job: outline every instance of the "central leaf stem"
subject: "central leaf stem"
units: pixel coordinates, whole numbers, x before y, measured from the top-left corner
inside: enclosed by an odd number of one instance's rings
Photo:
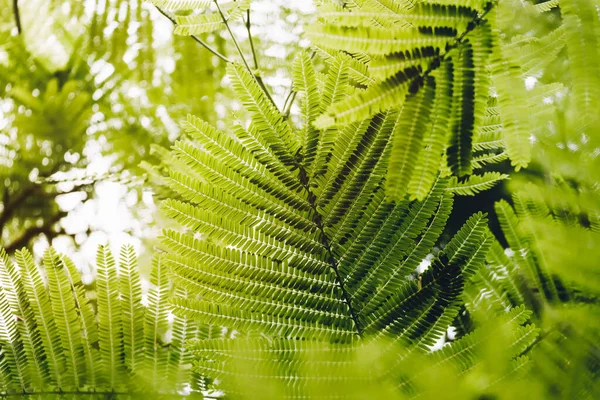
[[[311,191],[306,172],[304,167],[300,167],[300,176],[307,178],[301,180],[302,185],[308,193],[308,201],[313,212],[313,219],[320,233],[321,238],[321,243],[325,248],[328,254],[330,266],[335,274],[336,282],[342,293],[343,299],[347,306],[351,317],[354,323],[356,329],[359,336],[363,337],[364,331],[359,321],[358,315],[352,305],[350,295],[345,287],[339,271],[339,265],[332,251],[330,242],[324,230],[323,219],[316,206],[316,196]]]

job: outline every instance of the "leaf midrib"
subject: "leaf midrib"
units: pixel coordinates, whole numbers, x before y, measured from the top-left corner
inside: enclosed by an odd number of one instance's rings
[[[307,199],[313,211],[313,220],[319,231],[322,245],[326,250],[329,260],[330,266],[335,275],[336,283],[342,293],[342,299],[347,306],[355,327],[357,335],[362,338],[364,333],[364,330],[361,325],[355,309],[353,308],[350,295],[346,289],[338,267],[338,261],[335,257],[332,251],[330,242],[328,237],[324,230],[323,217],[319,212],[316,204],[317,196],[311,191],[309,178],[306,178],[306,181],[301,183],[304,187],[308,195]],[[303,165],[300,168],[301,172],[298,176],[308,176]]]

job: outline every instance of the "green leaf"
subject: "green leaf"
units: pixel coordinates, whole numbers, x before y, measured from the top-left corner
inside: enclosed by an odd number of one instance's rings
[[[214,31],[220,29],[224,26],[221,16],[216,13],[211,13],[209,14],[203,14],[184,16],[177,16],[176,18],[177,24],[174,31],[175,34],[184,36],[197,35]]]
[[[61,342],[66,366],[66,370],[62,377],[66,381],[63,385],[69,387],[80,388],[84,387],[86,373],[85,366],[84,350],[82,340],[83,334],[72,291],[70,286],[65,264],[61,258],[51,247],[44,253],[44,265],[47,278],[53,316],[57,327],[57,332]]]
[[[501,181],[509,178],[508,174],[504,174],[497,172],[485,172],[481,175],[472,175],[464,179],[453,177],[451,179],[446,190],[450,191],[463,196],[473,196],[483,191],[490,189]]]
[[[101,360],[104,373],[103,379],[107,387],[115,391],[120,389],[123,381],[123,362],[122,353],[123,343],[122,308],[119,298],[119,287],[115,261],[109,249],[104,246],[99,246],[96,259],[97,264],[98,330]]]
[[[52,306],[38,267],[34,262],[31,254],[26,250],[21,250],[15,254],[17,262],[22,270],[23,278],[23,285],[32,309],[33,319],[38,327],[43,350],[47,360],[50,384],[60,388],[64,386],[68,387],[69,381],[63,374],[65,366],[65,360],[59,332],[53,317]]]
[[[448,158],[448,163],[453,173],[459,176],[470,175],[472,168],[471,163],[472,139],[475,123],[475,68],[473,56],[473,46],[467,41],[459,45],[454,61],[456,78],[454,91],[456,99],[454,103],[452,118],[452,133],[450,139],[450,143],[447,154]]]
[[[423,90],[414,86],[414,94],[409,95],[399,116],[399,120],[395,127],[393,135],[393,143],[386,185],[386,192],[391,200],[399,201],[405,196],[422,146],[423,139],[430,123],[430,114],[434,103],[435,87],[435,79],[431,76],[424,84]]]
[[[204,9],[210,5],[210,0],[148,0],[157,7],[164,8],[168,10],[187,10]]]
[[[144,356],[144,326],[139,322],[144,320],[144,309],[142,303],[142,290],[138,267],[137,258],[133,246],[127,245],[121,248],[119,263],[119,286],[122,311],[124,357],[124,361],[129,370],[136,373]]]

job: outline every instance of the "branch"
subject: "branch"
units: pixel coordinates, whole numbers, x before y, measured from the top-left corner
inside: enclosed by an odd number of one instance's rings
[[[290,92],[286,98],[284,103],[284,107],[282,113],[283,113],[283,117],[286,118],[289,116],[293,103],[297,95],[297,92],[293,90],[293,86],[290,90]]]
[[[18,34],[21,35],[22,33],[22,28],[18,4],[18,0],[13,0],[13,12],[17,29]]]
[[[67,212],[60,211],[48,220],[40,227],[33,227],[25,231],[17,238],[9,244],[5,246],[6,253],[12,253],[15,251],[27,246],[32,239],[36,236],[40,234],[44,234],[50,238],[55,232],[53,232],[52,228],[54,224],[67,215]]]
[[[244,65],[248,71],[254,78],[262,89],[267,97],[277,110],[278,108],[266,87],[261,77],[254,72],[250,67],[246,60],[242,51],[233,33],[226,18],[219,5],[217,0],[214,0],[214,2],[223,22],[226,27],[239,54],[241,58]],[[250,41],[253,51],[254,56],[254,49],[251,38]]]
[[[2,213],[0,215],[0,235],[3,230],[6,223],[26,198],[34,193],[40,185],[32,184],[19,193],[13,200],[9,202],[8,186],[5,189],[3,203],[4,208]]]
[[[248,64],[240,47],[229,25],[227,20],[218,3],[217,0],[214,0],[214,2],[223,22],[225,25],[241,58],[244,65],[247,69],[248,71],[252,73],[252,71]]]
[[[198,37],[194,35],[190,35],[192,39],[193,39],[213,54],[223,61],[228,63],[232,62],[228,58],[204,41]],[[170,15],[159,7],[156,7],[159,12],[168,19],[175,25],[177,24],[175,19]]]
[[[259,69],[258,59],[256,54],[252,36],[251,31],[250,13],[250,9],[248,9],[245,24],[248,34],[249,41],[251,48],[254,63],[255,69]]]

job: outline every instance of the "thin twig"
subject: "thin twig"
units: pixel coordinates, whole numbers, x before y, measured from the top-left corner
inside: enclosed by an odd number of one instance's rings
[[[254,63],[255,69],[259,69],[258,59],[256,54],[252,36],[251,31],[250,13],[250,9],[248,9],[245,24],[248,34],[249,41],[251,48]]]
[[[247,62],[242,50],[233,33],[226,18],[219,5],[217,0],[213,0],[224,24],[229,33],[236,48],[241,58],[244,65],[250,74],[252,75],[274,107],[277,108],[277,106],[266,87],[261,77],[252,70]]]
[[[225,26],[228,31],[237,50],[241,58],[244,65],[247,69],[248,71],[252,73],[252,71],[249,65],[246,60],[244,55],[231,29],[224,14],[221,9],[219,5],[217,0],[213,0]]]
[[[297,92],[293,90],[293,86],[290,90],[290,92],[286,98],[284,103],[284,107],[282,113],[284,118],[286,118],[290,115],[291,108],[297,95]]]
[[[18,34],[21,35],[22,33],[22,28],[18,4],[18,0],[13,0],[13,12],[17,29]]]
[[[204,41],[198,37],[194,35],[190,35],[193,40],[194,40],[220,59],[228,63],[232,62],[226,56],[222,54],[214,48]],[[176,25],[176,20],[170,15],[159,7],[156,7],[159,12],[166,17],[175,25]]]

